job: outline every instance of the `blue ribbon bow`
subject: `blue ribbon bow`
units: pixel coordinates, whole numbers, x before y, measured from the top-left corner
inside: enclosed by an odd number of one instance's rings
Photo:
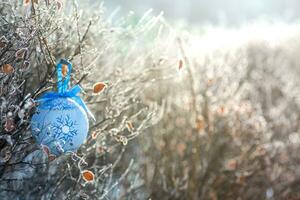
[[[82,91],[81,86],[77,85],[74,86],[70,89],[68,89],[68,84],[70,79],[70,75],[72,68],[72,64],[66,60],[62,59],[61,59],[59,63],[57,65],[57,73],[58,81],[57,88],[58,92],[48,92],[43,95],[38,101],[46,101],[57,98],[61,97],[65,97],[65,98],[69,97],[81,106],[82,106],[86,113],[95,121],[95,118],[82,99],[76,95]],[[63,79],[62,69],[63,65],[67,65],[68,69],[66,77]]]

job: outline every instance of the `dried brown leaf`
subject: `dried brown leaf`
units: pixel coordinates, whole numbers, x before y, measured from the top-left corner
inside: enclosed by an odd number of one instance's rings
[[[107,86],[106,84],[102,82],[97,82],[99,83],[94,84],[93,88],[93,92],[94,94],[98,94],[102,92]]]
[[[1,73],[10,74],[14,72],[14,68],[9,64],[4,64],[1,68]]]
[[[31,0],[24,0],[24,5],[26,6],[30,4]]]
[[[9,118],[7,119],[6,119],[4,127],[5,129],[5,131],[9,132],[13,131],[16,127],[14,120],[15,119]]]
[[[20,48],[20,49],[16,51],[15,56],[15,57],[19,59],[23,59],[25,57],[28,50],[27,48]]]
[[[46,156],[50,156],[50,149],[47,147],[49,146],[43,145],[42,146],[43,151],[48,155]]]
[[[94,180],[94,173],[92,171],[88,170],[84,170],[82,173],[82,175],[83,179],[87,182],[90,182]]]
[[[99,133],[100,132],[94,131],[91,136],[92,136],[92,139],[96,139]]]
[[[62,66],[62,74],[64,78],[68,73],[68,66],[64,64]]]
[[[127,121],[126,124],[126,128],[127,126],[128,131],[130,131],[130,132],[134,130],[134,127],[131,121]]]

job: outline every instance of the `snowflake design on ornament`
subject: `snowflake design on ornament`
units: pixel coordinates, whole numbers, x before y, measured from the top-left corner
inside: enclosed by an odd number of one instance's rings
[[[71,147],[73,145],[72,140],[74,136],[78,134],[78,130],[74,127],[78,125],[77,122],[72,120],[69,114],[66,115],[61,115],[61,116],[56,118],[56,120],[52,125],[53,136],[55,139],[62,140],[65,142],[66,142],[70,143]]]

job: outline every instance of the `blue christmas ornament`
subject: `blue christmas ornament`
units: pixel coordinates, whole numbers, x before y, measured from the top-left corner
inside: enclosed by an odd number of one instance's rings
[[[70,74],[73,66],[67,61],[62,59],[57,66],[57,73],[58,79],[57,92],[46,92],[42,97],[37,100],[38,104],[36,112],[33,116],[31,122],[32,132],[38,143],[44,145],[48,146],[51,154],[59,155],[63,153],[77,150],[87,137],[89,126],[88,115],[94,119],[94,117],[81,98],[77,95],[81,90],[80,86],[76,85],[70,89],[68,89],[68,85],[70,78]],[[63,78],[62,69],[64,65],[68,66],[67,76]]]

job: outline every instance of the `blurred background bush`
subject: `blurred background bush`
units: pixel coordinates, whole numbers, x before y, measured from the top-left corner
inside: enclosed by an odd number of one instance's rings
[[[262,18],[266,18],[272,20],[280,20],[291,21],[296,20],[299,16],[298,9],[300,5],[299,1],[295,0],[283,1],[285,0],[266,0],[262,1],[258,0],[247,1],[231,0],[226,0],[222,1],[214,0],[207,1],[203,0],[189,0],[185,1],[179,0],[166,0],[162,1],[156,0],[147,0],[142,3],[138,0],[111,0],[107,1],[104,1],[105,6],[110,13],[112,11],[118,8],[121,16],[131,11],[133,11],[139,15],[143,15],[147,11],[152,8],[155,14],[159,14],[162,10],[166,19],[174,21],[179,20],[183,20],[189,23],[198,24],[213,24],[231,26],[235,26]],[[90,1],[91,5],[97,1]]]

